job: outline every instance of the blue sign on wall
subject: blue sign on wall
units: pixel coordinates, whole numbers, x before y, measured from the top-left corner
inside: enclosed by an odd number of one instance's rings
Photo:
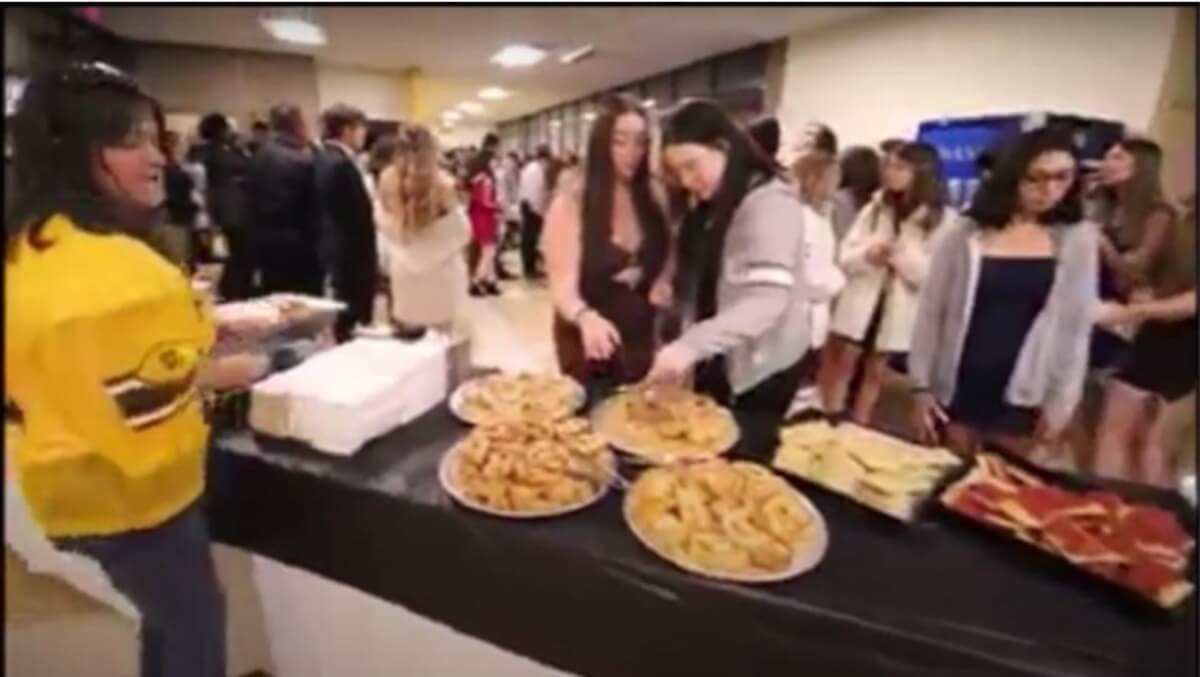
[[[1069,115],[1025,113],[1021,114],[923,121],[918,128],[918,140],[933,145],[940,155],[950,203],[959,206],[968,204],[979,184],[979,171],[976,161],[980,153],[990,149],[997,149],[1006,139],[1018,135],[1027,122],[1037,127],[1045,124],[1066,127],[1074,131],[1075,143],[1082,159],[1086,161],[1097,161],[1109,147],[1123,136],[1124,128],[1121,123]]]
[[[947,184],[948,199],[952,205],[964,205],[970,200],[978,186],[979,171],[975,161],[982,152],[992,148],[1004,139],[1019,134],[1024,116],[1020,115],[1008,115],[933,121],[924,122],[919,127],[918,140],[933,145],[938,151],[941,159],[943,175]]]

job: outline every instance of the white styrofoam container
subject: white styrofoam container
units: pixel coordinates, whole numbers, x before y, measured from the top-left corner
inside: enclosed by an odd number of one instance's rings
[[[436,334],[415,343],[374,339],[360,339],[318,355],[294,369],[267,380],[254,389],[250,415],[251,426],[264,433],[301,440],[319,450],[340,455],[351,455],[369,441],[420,416],[445,398],[448,390],[447,376],[448,342]]]

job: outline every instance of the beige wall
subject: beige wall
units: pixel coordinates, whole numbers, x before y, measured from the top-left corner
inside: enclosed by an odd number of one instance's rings
[[[407,75],[401,71],[384,71],[319,64],[316,71],[318,100],[321,111],[337,103],[345,103],[362,109],[370,118],[400,120],[410,119],[411,115],[408,92],[409,86]]]
[[[298,104],[315,131],[315,117],[319,109],[315,63],[311,57],[299,55],[271,54],[259,52],[171,45],[146,44],[139,47],[134,70],[141,82],[160,99],[168,113],[201,114],[216,110],[234,116],[241,130],[247,129],[254,118],[266,119],[271,106],[283,102]]]
[[[1178,8],[1174,36],[1171,45],[1168,67],[1163,78],[1161,91],[1150,127],[1150,134],[1162,144],[1165,152],[1164,185],[1168,194],[1176,198],[1181,198],[1195,191],[1196,139],[1195,135],[1196,115],[1196,29],[1197,11],[1195,7]]]
[[[845,144],[873,144],[886,137],[914,135],[919,122],[931,118],[1045,110],[1121,120],[1135,128],[1147,129],[1154,113],[1174,27],[1174,9],[1166,7],[1005,7],[894,8],[820,32],[795,35],[789,42],[779,114],[789,132],[814,119],[830,123]]]

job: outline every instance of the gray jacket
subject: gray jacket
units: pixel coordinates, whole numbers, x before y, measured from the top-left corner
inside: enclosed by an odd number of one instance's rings
[[[1057,263],[1054,281],[1046,303],[1027,335],[1004,396],[1011,405],[1041,409],[1052,430],[1061,431],[1079,402],[1087,368],[1090,339],[1097,302],[1098,256],[1098,231],[1093,224],[1086,222],[1052,228]],[[935,249],[921,295],[908,365],[909,373],[918,388],[928,389],[943,406],[953,400],[958,378],[959,363],[977,289],[981,258],[977,225],[965,218],[943,233]]]
[[[734,394],[742,394],[772,375],[791,366],[805,354],[811,341],[809,322],[810,302],[804,280],[804,210],[793,189],[777,178],[749,192],[733,215],[724,244],[722,274],[717,286],[717,314],[691,327],[678,339],[705,359],[718,355],[725,355],[729,382]]]

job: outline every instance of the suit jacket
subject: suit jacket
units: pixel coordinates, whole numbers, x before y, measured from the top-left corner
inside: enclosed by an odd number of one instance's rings
[[[327,143],[318,154],[316,164],[316,183],[322,227],[321,249],[330,271],[348,271],[362,269],[373,271],[378,260],[373,205],[362,173],[344,147],[334,143]]]
[[[261,146],[251,161],[248,176],[248,192],[250,204],[249,226],[256,246],[273,249],[293,249],[311,247],[315,253],[318,244],[319,222],[318,207],[315,187],[314,156],[312,149],[277,136]]]

